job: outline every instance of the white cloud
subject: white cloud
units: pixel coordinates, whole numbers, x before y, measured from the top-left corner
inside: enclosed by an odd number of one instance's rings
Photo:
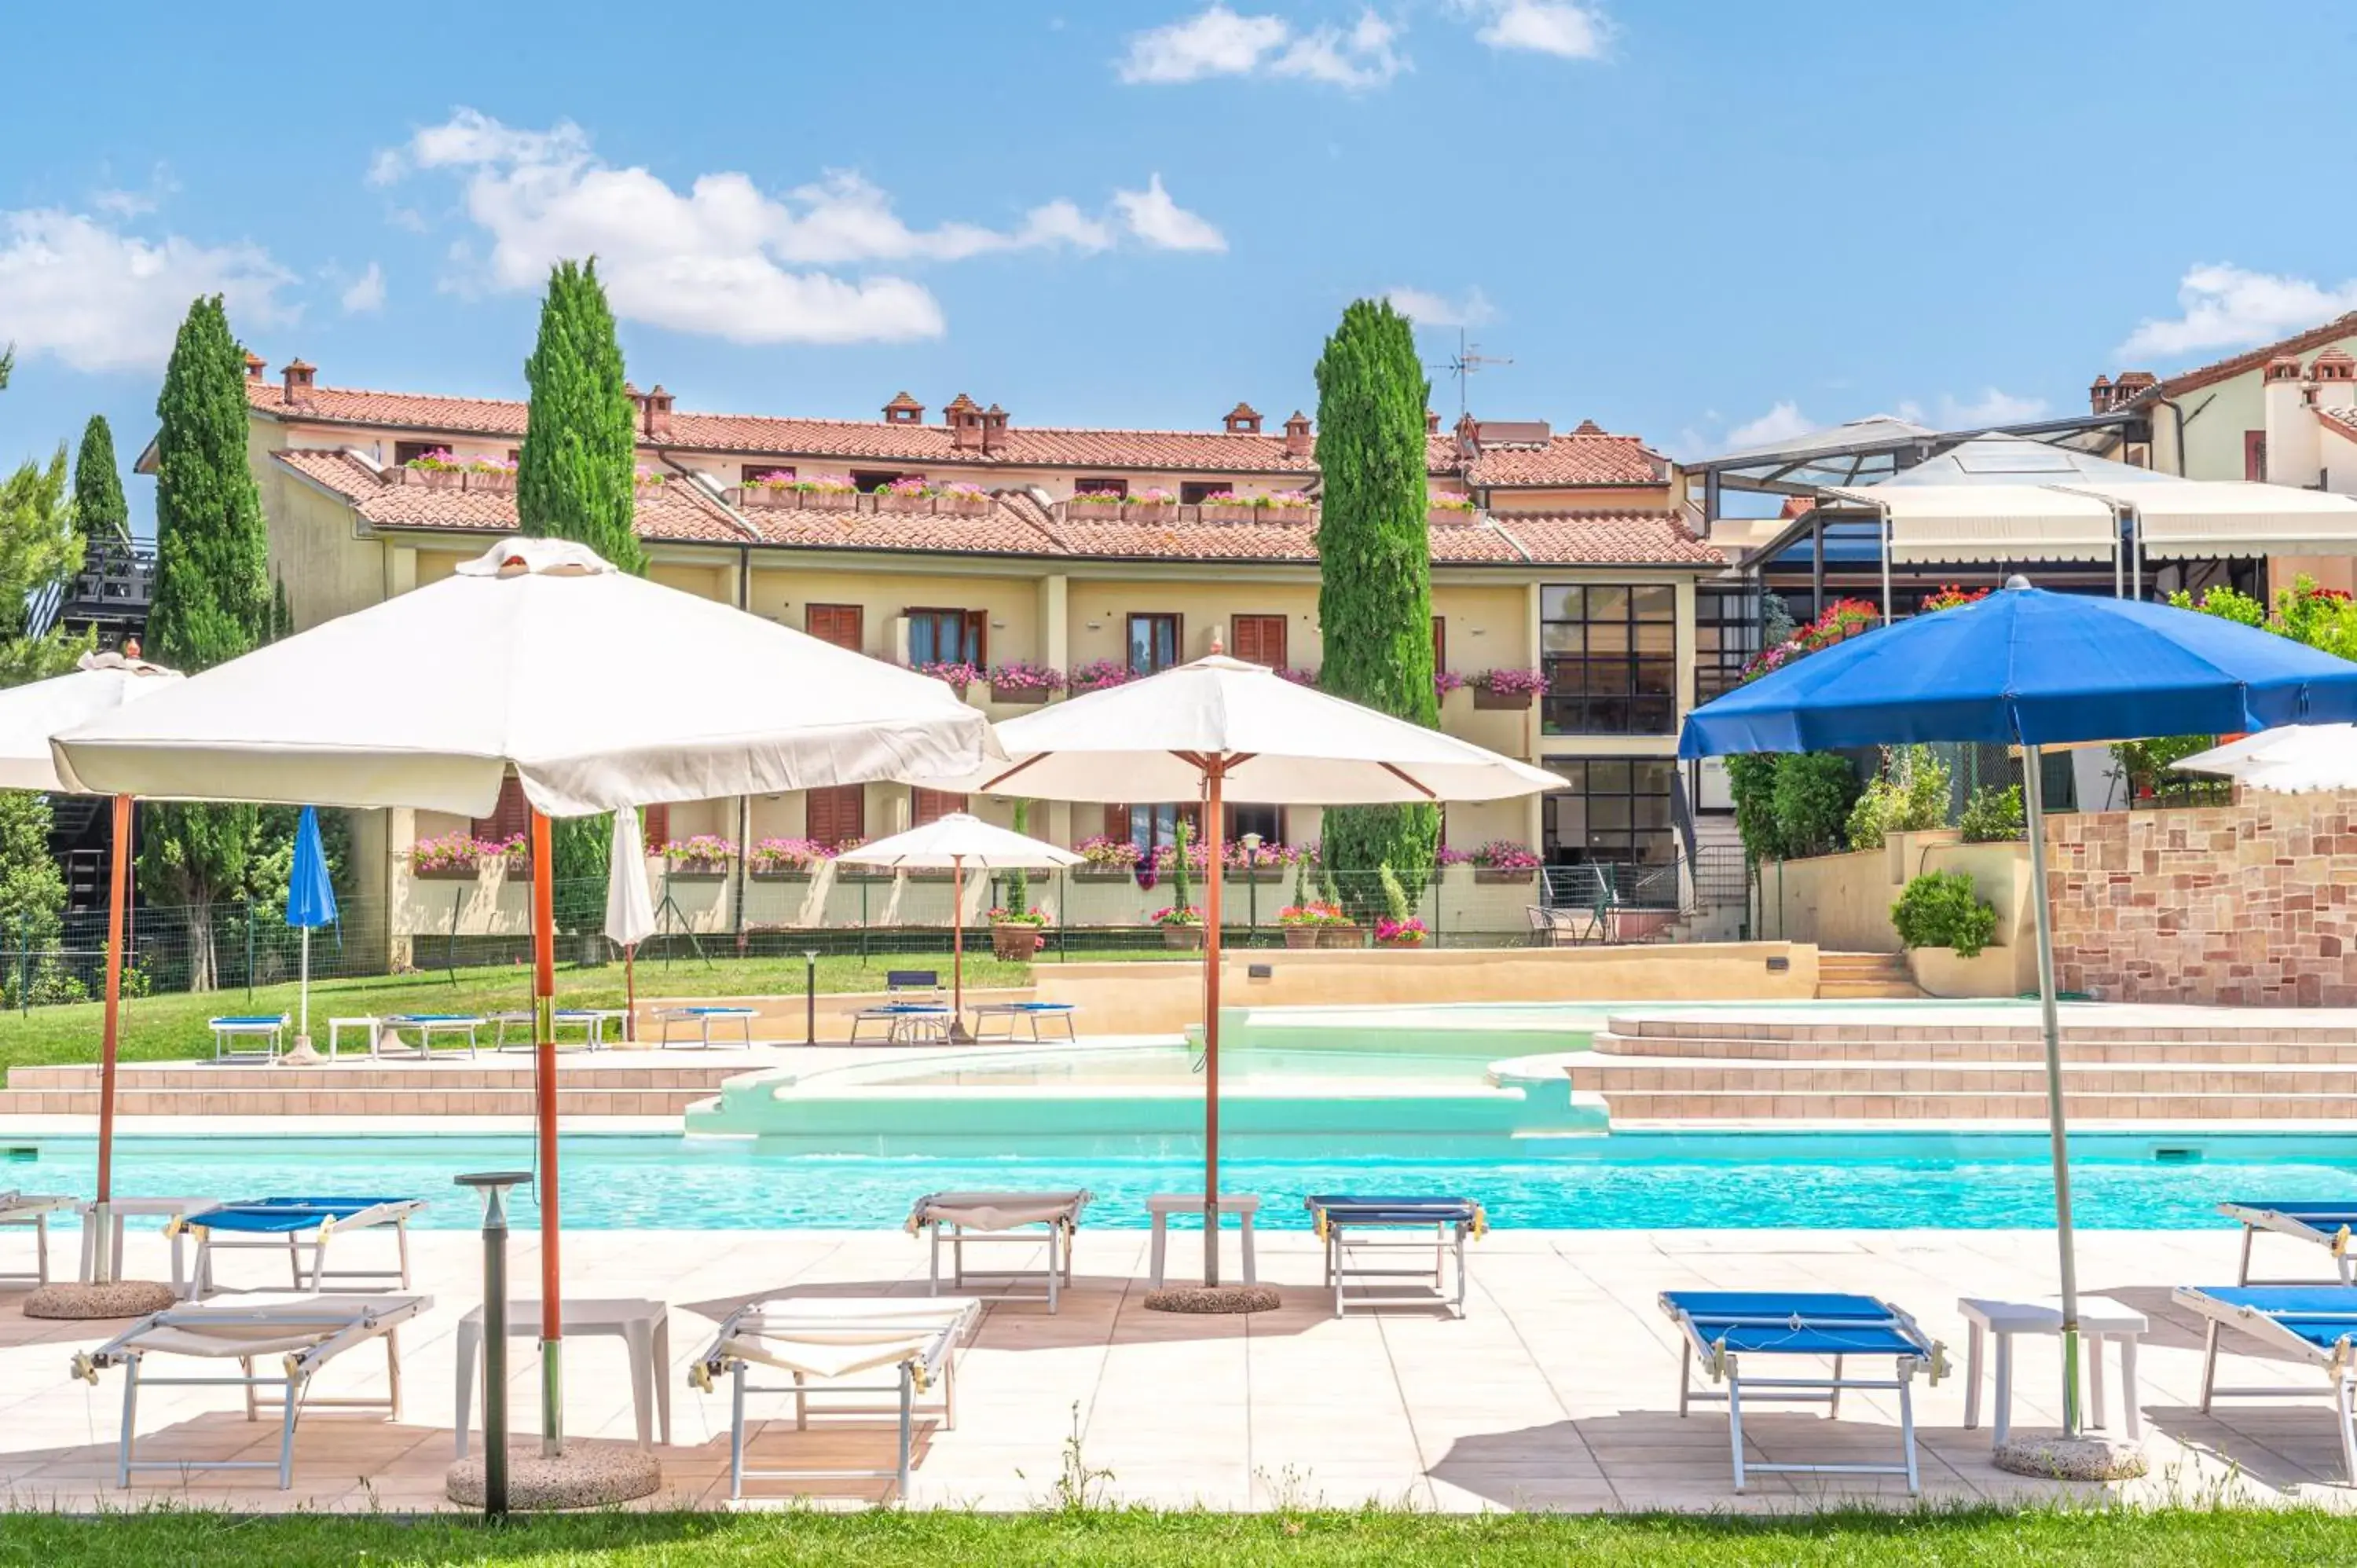
[[[2329,288],[2309,280],[2254,272],[2230,264],[2202,264],[2189,269],[2180,279],[2177,296],[2183,314],[2174,319],[2145,319],[2117,349],[2123,356],[2149,355],[2165,360],[2201,350],[2244,349],[2318,326],[2357,307],[2357,280]]]
[[[2004,425],[2035,420],[2046,413],[2050,405],[2042,398],[2012,395],[1994,387],[1987,387],[1977,397],[1966,402],[1944,393],[1939,400],[1940,427],[1950,430]]]
[[[1146,191],[1116,191],[1114,199],[1131,233],[1156,248],[1189,251],[1225,252],[1227,245],[1222,231],[1202,217],[1178,207],[1167,193],[1157,173],[1152,176]]]
[[[1724,441],[1725,449],[1734,451],[1789,440],[1818,428],[1817,424],[1801,412],[1792,401],[1778,401],[1765,414],[1728,430]]]
[[[369,179],[389,185],[420,170],[450,171],[464,178],[463,209],[490,242],[479,263],[464,242],[451,251],[456,270],[443,286],[459,291],[536,289],[557,260],[595,255],[616,312],[626,318],[748,342],[888,340],[938,336],[945,324],[931,291],[904,276],[846,270],[892,263],[951,263],[985,254],[1049,249],[1097,252],[1115,243],[1114,223],[1060,198],[1033,209],[1007,230],[953,220],[931,229],[913,228],[894,212],[888,194],[855,173],[838,171],[775,197],[740,172],[699,175],[683,192],[644,167],[616,168],[596,158],[586,132],[567,122],[545,131],[519,130],[464,108],[444,124],[419,131],[404,146],[378,155]],[[1195,250],[1224,249],[1218,229],[1173,202],[1157,177],[1146,192],[1116,191],[1114,199],[1126,231],[1152,246]]]
[[[1328,26],[1302,31],[1279,15],[1244,16],[1216,3],[1196,16],[1133,35],[1118,70],[1123,81],[1133,83],[1179,84],[1213,77],[1265,75],[1309,80],[1355,90],[1383,86],[1408,66],[1394,46],[1398,29],[1369,9],[1348,29]]]
[[[1566,59],[1589,59],[1602,57],[1612,35],[1609,23],[1598,8],[1569,0],[1458,0],[1457,10],[1480,19],[1476,39],[1492,48],[1543,53]]]
[[[1495,318],[1496,313],[1479,286],[1469,289],[1461,300],[1453,301],[1437,293],[1409,287],[1395,287],[1387,291],[1384,297],[1399,311],[1412,318],[1415,325],[1423,328],[1468,328],[1484,325]]]
[[[115,230],[84,214],[43,208],[0,213],[0,341],[13,340],[27,356],[48,354],[77,371],[154,370],[167,359],[180,321],[197,295],[223,294],[233,323],[241,330],[288,322],[297,311],[279,299],[279,292],[296,280],[259,247],[239,243],[211,248],[177,234],[152,241]]]
[[[361,275],[342,291],[339,297],[343,310],[348,314],[372,313],[382,309],[386,298],[386,286],[382,268],[378,263],[371,261]]]

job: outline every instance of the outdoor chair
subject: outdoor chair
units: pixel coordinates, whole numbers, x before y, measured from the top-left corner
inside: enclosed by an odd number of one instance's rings
[[[198,1242],[191,1294],[199,1298],[214,1292],[213,1255],[217,1251],[242,1250],[284,1251],[292,1271],[294,1290],[318,1292],[330,1281],[359,1281],[373,1284],[394,1283],[405,1290],[410,1283],[407,1229],[410,1219],[426,1206],[424,1199],[400,1197],[292,1197],[277,1196],[175,1216],[167,1225],[167,1237],[193,1231]],[[397,1267],[326,1268],[330,1240],[344,1232],[388,1227],[394,1229]]]
[[[2340,1201],[2221,1202],[2217,1209],[2244,1227],[2238,1283],[2290,1285],[2318,1282],[2287,1280],[2254,1280],[2251,1274],[2253,1245],[2259,1231],[2266,1230],[2290,1237],[2327,1251],[2341,1285],[2357,1284],[2352,1257],[2352,1226],[2357,1226],[2357,1203]]]

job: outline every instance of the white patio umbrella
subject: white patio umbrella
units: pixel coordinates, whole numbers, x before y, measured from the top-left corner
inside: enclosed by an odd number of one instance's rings
[[[990,824],[967,812],[955,812],[919,827],[840,854],[838,862],[895,869],[951,869],[952,875],[953,1015],[951,1031],[953,1038],[964,1036],[962,996],[963,911],[963,873],[968,865],[979,869],[1054,869],[1081,864],[1083,857],[1071,851]]]
[[[626,1004],[624,1038],[635,1041],[635,947],[656,930],[655,910],[647,878],[640,813],[635,808],[615,811],[609,858],[609,884],[604,930],[608,938],[624,950],[626,963]]]
[[[2174,769],[2227,776],[2247,786],[2275,792],[2296,793],[2357,788],[2357,726],[2346,723],[2307,725],[2289,725],[2263,730],[2173,763]]]
[[[1108,802],[1204,800],[1207,846],[1205,884],[1205,1280],[1218,1283],[1219,1054],[1222,883],[1219,839],[1224,806],[1230,802],[1289,805],[1405,804],[1511,799],[1562,785],[1557,776],[1458,739],[1278,678],[1270,669],[1222,655],[1211,656],[1140,680],[1059,703],[999,726],[998,738],[1011,760],[941,784],[944,788],[1069,800]]]
[[[60,778],[50,748],[50,736],[182,682],[180,673],[139,658],[135,641],[125,652],[86,653],[73,672],[0,691],[0,788],[60,792],[88,792]],[[103,1207],[111,1202],[113,1138],[119,1035],[121,978],[133,830],[133,798],[118,793],[112,803],[108,950],[102,1016],[99,1144],[94,1199],[101,1208],[91,1218],[98,1238],[93,1277],[101,1283],[113,1280],[112,1231]]]
[[[267,646],[56,741],[59,777],[81,788],[165,798],[431,809],[474,816],[489,814],[511,770],[529,800],[535,959],[535,1069],[543,1269],[544,1451],[562,1452],[561,1334],[550,815],[576,816],[656,802],[783,791],[977,767],[996,752],[985,719],[938,682],[841,650],[748,613],[621,573],[579,544],[523,537],[505,539],[446,579]]]

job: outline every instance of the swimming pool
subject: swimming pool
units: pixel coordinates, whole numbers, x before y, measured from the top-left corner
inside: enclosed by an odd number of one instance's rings
[[[1223,1166],[1223,1187],[1263,1194],[1266,1225],[1300,1227],[1299,1197],[1318,1190],[1447,1190],[1480,1197],[1496,1226],[1532,1228],[1996,1228],[2050,1225],[2052,1196],[2043,1138],[2023,1133],[1625,1133],[1534,1159],[1239,1158]],[[1143,1228],[1146,1195],[1199,1187],[1200,1168],[1187,1155],[1021,1158],[830,1156],[766,1151],[754,1142],[656,1135],[576,1135],[564,1140],[565,1224],[583,1229],[872,1228],[900,1224],[914,1197],[931,1190],[1087,1186],[1100,1199],[1092,1225]],[[528,1138],[323,1136],[267,1139],[124,1137],[119,1144],[117,1189],[125,1195],[409,1192],[434,1200],[419,1222],[433,1229],[470,1229],[479,1221],[475,1200],[450,1185],[457,1172],[529,1165]],[[2357,1138],[2326,1135],[2099,1133],[2072,1139],[2076,1218],[2084,1228],[2163,1229],[2222,1225],[2212,1206],[2223,1197],[2336,1198],[2357,1197]],[[94,1143],[86,1137],[12,1141],[0,1187],[88,1194],[94,1179]],[[518,1224],[537,1224],[529,1201],[519,1203]]]

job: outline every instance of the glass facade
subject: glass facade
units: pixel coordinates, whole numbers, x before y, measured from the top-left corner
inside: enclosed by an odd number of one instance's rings
[[[1551,735],[1667,735],[1675,725],[1676,596],[1673,585],[1544,585],[1541,590],[1541,650],[1548,684],[1542,713],[1544,732]]]

